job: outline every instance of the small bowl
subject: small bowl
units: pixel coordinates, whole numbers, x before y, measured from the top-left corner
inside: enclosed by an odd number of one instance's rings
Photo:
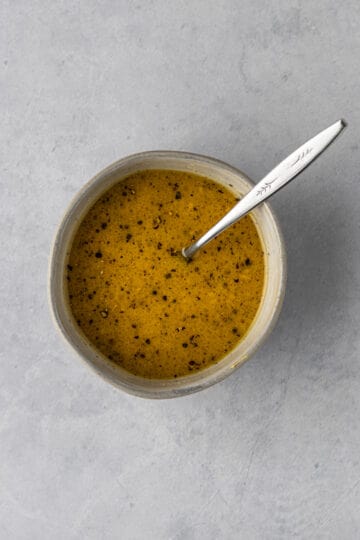
[[[253,184],[245,174],[221,161],[205,156],[188,153],[168,151],[154,151],[132,155],[118,161],[101,171],[84,186],[72,201],[58,229],[51,254],[49,277],[50,302],[55,321],[61,333],[87,364],[105,379],[126,392],[148,398],[171,398],[199,391],[222,380],[232,373],[246,361],[263,342],[270,333],[278,317],[284,296],[286,277],[286,260],[283,239],[276,219],[269,205],[264,203],[252,212],[263,246],[265,257],[265,278],[263,296],[256,316],[246,335],[232,351],[216,364],[199,372],[172,380],[164,380],[148,379],[136,376],[115,365],[93,346],[78,327],[71,312],[68,300],[65,276],[67,263],[74,236],[82,220],[95,201],[107,190],[130,174],[140,170],[161,169],[185,171],[195,173],[212,179],[231,190],[237,196],[242,196],[252,188]]]

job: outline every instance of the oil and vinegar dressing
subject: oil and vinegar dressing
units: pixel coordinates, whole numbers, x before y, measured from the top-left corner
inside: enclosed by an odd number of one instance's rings
[[[99,198],[82,221],[73,241],[67,267],[69,303],[74,317],[82,331],[97,349],[113,362],[134,374],[148,378],[167,379],[189,375],[217,363],[244,337],[256,315],[262,296],[265,266],[262,245],[255,225],[250,215],[243,218],[206,246],[188,263],[181,254],[181,248],[199,237],[224,215],[236,202],[235,196],[228,190],[210,179],[186,172],[165,170],[146,170],[131,175],[114,186]]]

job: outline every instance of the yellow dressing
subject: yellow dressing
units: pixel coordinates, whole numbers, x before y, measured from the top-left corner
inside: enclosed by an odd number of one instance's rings
[[[236,203],[235,195],[210,179],[186,172],[163,170],[147,170],[130,175],[107,191],[91,208],[80,225],[73,242],[67,268],[68,291],[71,310],[82,331],[98,350],[114,362],[130,372],[144,377],[165,379],[189,375],[216,363],[230,351],[246,334],[256,314],[261,300],[264,281],[264,258],[261,242],[251,216],[245,217],[203,248],[190,262],[186,262],[181,253],[181,249],[203,234]]]

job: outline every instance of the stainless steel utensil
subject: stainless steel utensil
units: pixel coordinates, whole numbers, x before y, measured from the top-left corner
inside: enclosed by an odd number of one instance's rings
[[[290,155],[278,165],[269,173],[248,193],[219,221],[199,239],[191,245],[182,249],[183,256],[187,259],[192,258],[197,251],[225,230],[260,204],[269,198],[286,185],[301,172],[320,155],[341,132],[346,126],[346,122],[341,119],[309,140]]]

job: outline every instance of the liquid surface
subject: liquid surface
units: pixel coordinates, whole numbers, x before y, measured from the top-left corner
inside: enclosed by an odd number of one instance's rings
[[[194,373],[217,362],[235,347],[250,327],[260,304],[264,281],[264,258],[261,242],[251,216],[245,217],[207,245],[188,263],[181,254],[181,249],[203,234],[237,202],[234,195],[222,186],[206,178],[180,171],[150,170],[133,174],[110,189],[92,207],[80,225],[73,242],[67,269],[68,291],[71,310],[82,331],[97,348],[112,361],[134,374],[149,378],[174,378]]]

